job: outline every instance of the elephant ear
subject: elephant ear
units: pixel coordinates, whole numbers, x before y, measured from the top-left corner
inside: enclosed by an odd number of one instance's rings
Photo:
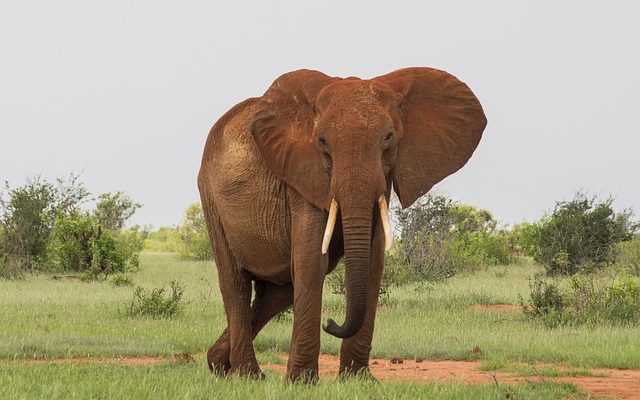
[[[405,68],[374,79],[385,83],[400,94],[400,108],[403,131],[398,147],[397,159],[394,171],[394,188],[403,207],[408,207],[440,181],[464,166],[478,145],[487,121],[480,103],[468,86],[453,76],[443,71],[430,68]]]
[[[319,93],[325,86],[338,78],[333,78],[319,72],[310,70],[299,70],[282,75],[276,80],[260,99],[251,127],[251,132],[263,157],[273,174],[293,187],[308,201],[320,208],[328,209],[330,205],[329,191],[330,187],[330,175],[322,160],[322,156],[315,143],[316,139],[314,131],[314,109],[315,101]]]

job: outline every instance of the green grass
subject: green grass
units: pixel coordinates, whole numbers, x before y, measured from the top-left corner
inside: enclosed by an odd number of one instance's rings
[[[86,399],[90,398],[133,399],[141,398],[166,399],[339,399],[488,399],[506,398],[507,394],[516,399],[534,399],[583,398],[574,385],[550,383],[524,384],[510,386],[480,385],[466,385],[458,383],[415,385],[406,383],[387,383],[379,386],[367,381],[353,380],[341,383],[323,379],[317,386],[283,384],[282,375],[268,370],[264,381],[254,381],[237,378],[233,379],[215,379],[203,365],[203,359],[194,364],[169,364],[154,366],[131,366],[84,364],[16,365],[0,365],[0,399]]]
[[[133,355],[170,356],[176,353],[203,353],[221,332],[226,324],[213,263],[178,261],[168,254],[146,253],[141,256],[141,271],[133,276],[133,284],[145,287],[168,287],[171,280],[177,280],[185,286],[183,313],[171,319],[128,317],[124,311],[133,296],[133,287],[115,287],[108,282],[84,282],[69,279],[53,280],[47,275],[30,276],[26,280],[10,281],[0,280],[0,358],[67,357]],[[640,331],[635,327],[614,326],[547,328],[543,324],[528,320],[520,313],[481,312],[469,309],[470,304],[518,303],[518,296],[528,293],[528,278],[540,269],[531,265],[495,268],[452,278],[444,283],[433,285],[415,285],[392,289],[388,302],[378,311],[372,357],[390,357],[394,355],[435,359],[501,359],[525,362],[563,362],[578,367],[640,368]],[[282,353],[288,349],[292,319],[286,316],[270,323],[256,339],[255,346],[259,352]],[[344,299],[325,290],[324,317],[344,318]],[[340,341],[322,332],[322,352],[338,355]],[[477,346],[481,349],[480,353],[469,351]]]
[[[529,364],[515,362],[504,360],[488,360],[483,363],[479,369],[483,371],[497,371],[508,372],[520,376],[558,377],[605,377],[608,375],[601,373],[595,373],[590,370],[583,368],[562,368]]]
[[[110,282],[82,282],[76,279],[52,279],[50,275],[29,275],[23,280],[0,280],[0,359],[114,356],[172,356],[177,353],[194,353],[198,363],[185,365],[135,366],[78,364],[48,365],[7,364],[0,361],[0,398],[46,398],[211,397],[212,393],[223,393],[225,398],[270,397],[405,398],[494,398],[505,395],[503,386],[468,386],[450,383],[422,385],[400,384],[373,385],[355,382],[336,385],[329,380],[314,388],[285,386],[269,372],[267,382],[251,382],[238,379],[220,381],[211,377],[204,363],[204,353],[226,326],[214,265],[209,262],[179,261],[169,254],[145,253],[141,255],[141,270],[132,276],[133,286],[115,286]],[[417,284],[391,289],[390,297],[378,311],[372,356],[438,359],[481,359],[526,373],[520,363],[543,362],[561,362],[579,375],[591,367],[640,368],[640,332],[637,328],[611,325],[549,328],[518,313],[484,312],[468,308],[471,304],[518,303],[520,295],[525,297],[529,291],[528,280],[541,268],[525,264],[493,268],[455,277],[439,284]],[[172,318],[128,317],[125,311],[133,296],[134,287],[167,287],[173,279],[185,286],[183,312]],[[291,313],[271,322],[255,340],[259,362],[282,363],[291,335]],[[517,398],[556,398],[575,394],[575,387],[550,384],[511,387]],[[332,317],[341,320],[344,314],[344,299],[325,290],[323,318]],[[341,341],[322,332],[322,352],[338,355]],[[550,377],[559,372],[552,370],[540,372]]]

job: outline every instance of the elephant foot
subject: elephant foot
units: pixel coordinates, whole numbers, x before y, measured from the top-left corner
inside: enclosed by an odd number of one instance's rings
[[[289,368],[285,377],[285,381],[291,383],[316,384],[319,378],[317,369],[301,368],[297,368]]]
[[[208,350],[207,355],[207,360],[208,366],[211,372],[218,376],[223,377],[227,375],[231,367],[229,356],[230,350],[227,342],[226,346],[222,343],[216,343]]]
[[[359,367],[345,366],[341,365],[339,370],[338,379],[342,381],[350,379],[359,379],[375,383],[380,383],[372,374],[368,366]]]
[[[252,362],[250,363],[243,364],[236,367],[232,367],[228,372],[229,375],[239,376],[245,378],[253,379],[258,380],[264,380],[265,376],[256,362]]]

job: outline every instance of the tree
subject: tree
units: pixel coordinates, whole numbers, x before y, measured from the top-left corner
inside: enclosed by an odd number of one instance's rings
[[[202,260],[212,259],[212,255],[204,214],[200,203],[194,203],[187,207],[183,220],[177,229],[183,245],[179,254],[180,258]]]
[[[83,211],[81,206],[86,202],[90,195],[75,174],[66,179],[59,179],[52,183],[38,177],[30,179],[22,187],[12,188],[6,182],[4,191],[0,195],[0,276],[11,277],[21,276],[27,270],[42,269],[81,272],[87,277],[94,278],[137,268],[138,254],[141,250],[144,237],[137,229],[121,230],[125,222],[140,206],[121,192],[99,196],[96,211]]]
[[[614,262],[617,254],[614,247],[620,242],[631,239],[638,226],[631,221],[632,213],[628,210],[618,213],[613,210],[611,197],[604,201],[598,201],[596,197],[588,198],[584,193],[578,193],[571,201],[557,202],[553,212],[539,222],[536,235],[536,250],[534,256],[535,260],[543,264],[549,274],[563,274],[568,275],[576,273],[580,269],[591,270],[600,268]]]
[[[56,184],[45,181],[39,176],[28,179],[25,185],[12,189],[6,181],[5,190],[0,196],[0,224],[4,233],[2,242],[0,246],[5,254],[11,255],[19,261],[25,269],[32,269],[46,251],[46,245],[58,215],[76,211],[87,199],[89,195],[83,184],[78,181],[78,176],[71,174],[68,179],[57,179]]]
[[[127,220],[133,216],[137,209],[141,208],[141,204],[133,202],[131,198],[119,190],[117,193],[106,193],[99,195],[94,214],[99,224],[104,228],[109,230],[118,231],[123,228]]]
[[[410,209],[396,211],[401,236],[394,257],[412,273],[423,279],[436,280],[448,277],[463,269],[485,265],[505,264],[511,261],[511,253],[504,233],[496,230],[497,222],[489,211],[468,205],[457,204],[443,195],[431,194],[417,201]]]

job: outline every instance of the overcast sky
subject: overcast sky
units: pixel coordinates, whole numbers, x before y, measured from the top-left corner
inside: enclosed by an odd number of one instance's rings
[[[37,173],[51,179],[77,172],[92,193],[122,190],[144,205],[132,221],[139,224],[172,225],[179,222],[185,205],[198,200],[196,177],[205,140],[211,125],[231,106],[248,97],[261,95],[279,74],[301,68],[317,69],[333,76],[373,77],[406,66],[430,66],[446,70],[467,83],[481,100],[489,121],[483,138],[471,161],[460,171],[435,188],[459,201],[490,209],[498,219],[508,223],[537,219],[558,200],[571,198],[578,189],[600,196],[614,195],[616,209],[632,207],[640,214],[640,183],[638,159],[640,148],[640,1],[585,2],[447,1],[349,1],[164,2],[160,1],[4,1],[0,6],[0,179],[18,185]]]

